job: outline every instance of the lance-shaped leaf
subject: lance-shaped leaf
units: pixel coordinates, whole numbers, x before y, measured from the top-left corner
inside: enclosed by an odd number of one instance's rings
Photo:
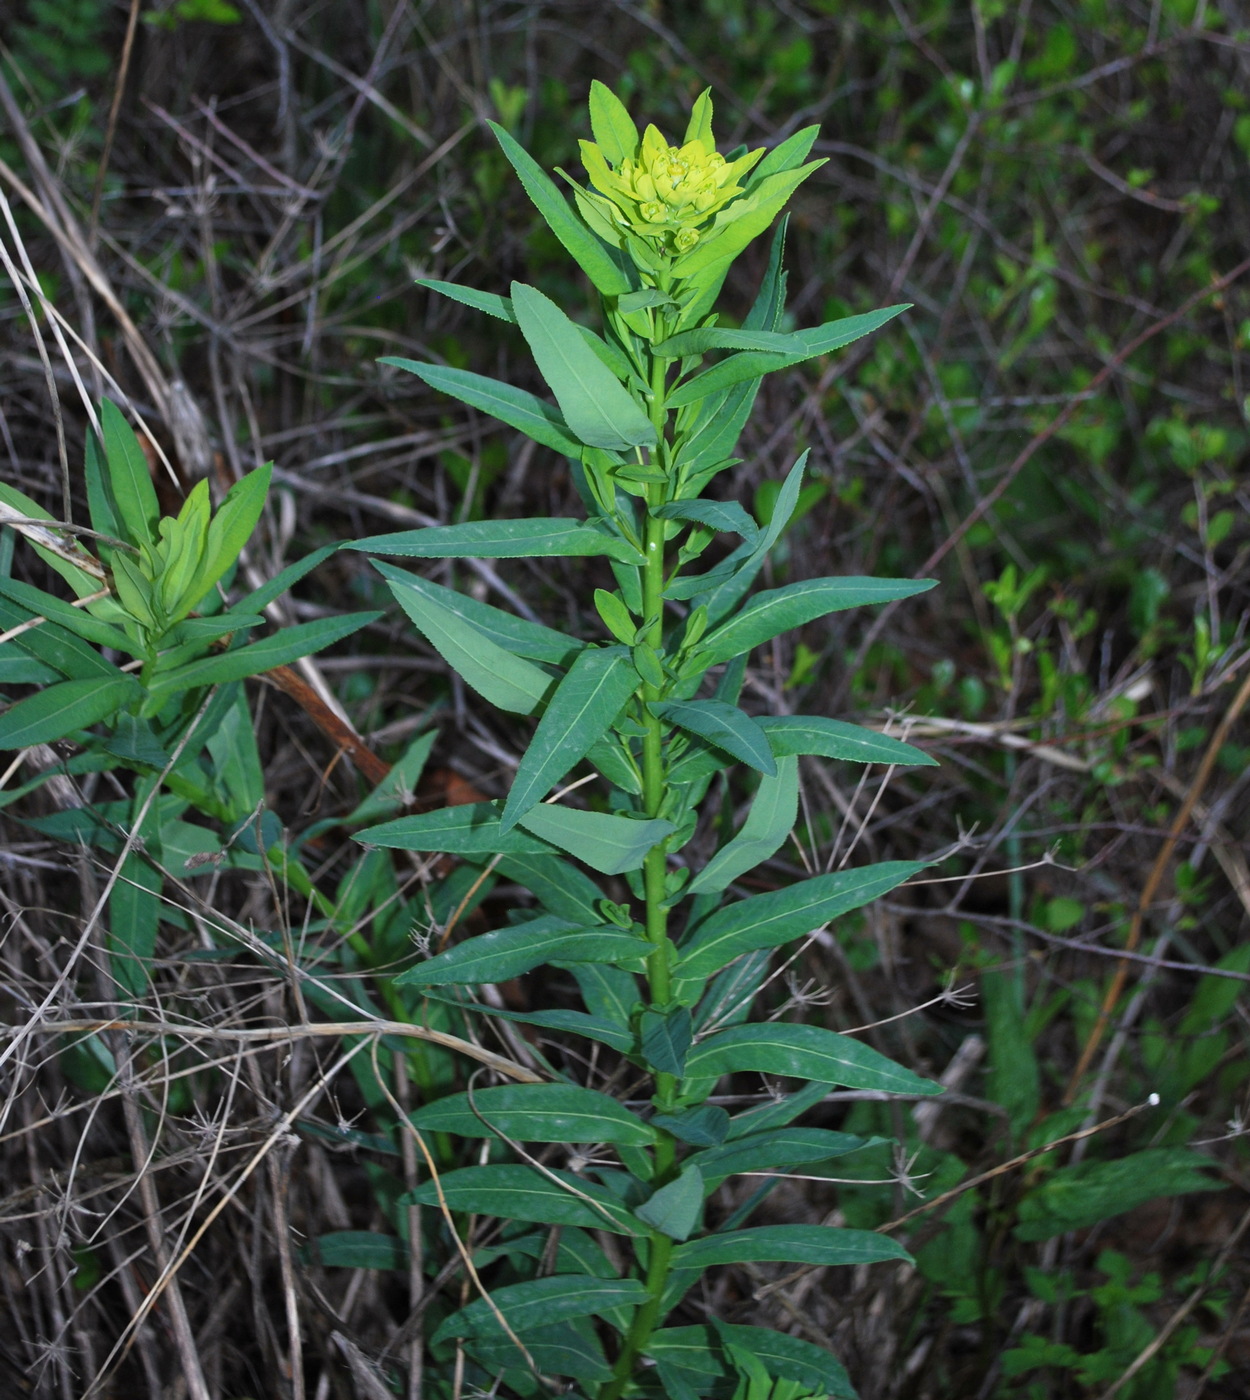
[[[34,615],[40,615],[63,626],[69,631],[100,646],[110,647],[133,656],[143,656],[143,650],[121,629],[89,615],[84,610],[18,579],[0,576],[0,592]]]
[[[539,667],[499,645],[469,623],[464,616],[447,609],[424,590],[412,586],[402,571],[374,564],[387,578],[394,596],[420,632],[458,675],[473,689],[498,708],[521,714],[534,714],[557,682]]]
[[[316,652],[340,640],[382,617],[379,611],[323,618],[290,627],[258,641],[216,656],[211,656],[156,676],[150,686],[150,694],[155,700],[162,701],[179,692],[204,686],[221,684],[259,674]]]
[[[650,707],[657,716],[700,736],[749,766],[769,776],[776,776],[777,769],[767,738],[757,723],[735,706],[716,700],[654,702]]]
[[[552,844],[524,831],[503,831],[500,824],[501,805],[497,803],[482,802],[457,805],[402,817],[361,831],[354,838],[364,844],[404,850],[440,852],[466,856],[502,853],[519,857],[555,854]]]
[[[91,677],[54,684],[12,705],[0,714],[0,750],[26,748],[34,745],[51,743],[108,717],[143,693],[134,678],[118,674],[112,679]]]
[[[594,353],[589,353],[584,337],[573,322],[554,302],[532,287],[514,281],[511,288],[513,310],[545,381],[553,392],[569,430],[586,445],[615,450],[654,445],[657,433],[654,424],[612,371]]]
[[[779,758],[788,755],[808,755],[864,763],[882,763],[903,766],[937,766],[937,761],[920,749],[893,737],[841,721],[818,716],[762,716],[757,721],[767,736],[774,755]]]
[[[678,1246],[673,1253],[673,1268],[678,1269],[701,1269],[721,1265],[762,1262],[777,1262],[832,1266],[865,1264],[893,1260],[911,1263],[911,1256],[897,1242],[877,1232],[808,1225],[758,1227],[710,1236]]]
[[[501,878],[522,884],[550,912],[582,924],[597,923],[600,919],[597,907],[604,895],[595,883],[579,869],[554,854],[504,854],[495,866]]]
[[[522,432],[537,442],[567,456],[580,457],[582,444],[570,431],[558,411],[535,395],[501,381],[457,368],[428,364],[401,357],[382,357],[378,363],[388,364],[415,374],[430,386],[490,415],[501,422]]]
[[[557,631],[481,601],[471,596],[391,565],[375,562],[375,567],[386,577],[423,596],[452,615],[462,618],[476,632],[516,656],[560,666],[568,666],[586,644]]]
[[[429,988],[426,994],[434,998],[452,1001],[469,1013],[580,1035],[607,1045],[622,1054],[633,1054],[637,1047],[635,1034],[618,1024],[598,1016],[571,1010],[558,1010],[538,1012],[517,1012],[483,1003],[468,1001],[459,996],[449,995],[442,997],[437,989]],[[589,964],[570,964],[575,978],[579,970]]]
[[[775,341],[776,349],[743,349],[680,385],[665,399],[669,408],[697,402],[710,394],[724,390],[732,386],[840,349],[874,331],[909,308],[909,304],[900,304],[871,312],[830,322],[818,327],[792,333]],[[711,346],[713,337],[709,335],[691,343]],[[780,347],[786,339],[792,347],[788,352]],[[702,336],[702,332],[692,331],[681,335]]]
[[[529,745],[520,762],[502,816],[503,829],[510,830],[525,813],[531,810],[607,731],[635,690],[637,679],[627,647],[582,650],[552,695]]]
[[[814,877],[784,888],[725,905],[702,922],[680,949],[680,958],[675,975],[682,994],[694,991],[705,979],[747,952],[764,948],[777,947],[877,898],[926,867],[923,862],[886,862]]]
[[[857,1395],[844,1368],[832,1354],[804,1339],[762,1328],[728,1324],[714,1318],[713,1327],[724,1345],[739,1348],[762,1363],[770,1375],[832,1400],[857,1400]]]
[[[510,300],[499,295],[436,279],[416,278],[416,285],[426,287],[462,304],[483,312],[510,324],[516,325],[516,318]]]
[[[687,1163],[677,1178],[655,1191],[650,1198],[634,1211],[638,1218],[668,1237],[679,1241],[686,1240],[696,1227],[706,1192],[699,1168],[693,1163]]]
[[[771,857],[784,844],[797,819],[798,797],[798,759],[792,756],[778,759],[776,776],[762,779],[742,828],[691,881],[686,890],[687,894],[718,893],[724,890],[736,878]]]
[[[854,1089],[866,1089],[905,1094],[934,1094],[942,1092],[942,1085],[921,1078],[860,1042],[821,1027],[783,1023],[752,1023],[722,1030],[695,1045],[686,1059],[686,1075],[694,1079],[717,1078],[724,1074],[750,1071],[818,1081]]]
[[[867,1145],[868,1140],[851,1134],[814,1128],[784,1128],[778,1131],[757,1133],[747,1138],[727,1142],[699,1153],[689,1160],[700,1168],[708,1195],[731,1175],[746,1173],[780,1173],[789,1168],[828,1161],[856,1151]]]
[[[439,1181],[448,1209],[500,1217],[509,1220],[607,1230],[615,1233],[639,1235],[644,1232],[621,1203],[603,1187],[567,1172],[551,1172],[555,1180],[527,1166],[501,1164],[465,1168],[443,1174]],[[404,1197],[405,1202],[424,1205],[439,1205],[439,1191],[431,1180]],[[520,1327],[526,1324],[516,1319],[513,1326]],[[617,1303],[631,1301],[627,1297],[616,1299]],[[453,1331],[446,1335],[464,1335]]]
[[[649,942],[634,935],[606,927],[580,928],[555,916],[543,916],[528,922],[478,935],[402,973],[396,980],[399,985],[425,986],[486,984],[512,979],[546,963],[590,961],[642,963],[650,950]]]
[[[835,577],[806,580],[757,594],[734,616],[709,635],[695,648],[693,659],[700,668],[706,668],[752,650],[756,646],[786,632],[833,612],[908,598],[927,591],[936,585],[934,580],[903,580],[854,577]]]
[[[410,1115],[414,1125],[421,1130],[447,1132],[471,1138],[486,1138],[497,1132],[522,1142],[603,1143],[648,1146],[656,1140],[656,1130],[608,1095],[572,1084],[509,1084],[443,1097]]]
[[[759,534],[759,526],[737,501],[723,502],[705,499],[675,501],[659,507],[653,513],[661,519],[676,519],[700,523],[714,530],[735,533],[754,543]]]
[[[155,542],[160,509],[147,460],[132,429],[117,406],[107,399],[101,403],[101,423],[109,488],[118,521],[130,543],[137,545]]]
[[[477,521],[448,526],[434,526],[370,537],[346,543],[347,548],[398,557],[421,558],[513,558],[605,556],[638,566],[645,562],[644,556],[624,539],[570,518],[529,518],[517,520]]]
[[[636,289],[637,285],[607,247],[576,216],[552,180],[510,134],[494,122],[488,122],[510,163],[516,171],[526,192],[552,231],[602,294],[606,296],[618,296]]]
[[[520,818],[520,825],[533,834],[572,854],[603,874],[619,874],[640,868],[648,851],[671,834],[674,829],[672,823],[659,819],[637,819],[540,803]]]
[[[360,1269],[402,1270],[408,1266],[410,1251],[408,1244],[401,1238],[376,1232],[348,1230],[331,1232],[314,1238],[308,1252],[321,1266]]]
[[[467,1344],[466,1352],[492,1375],[531,1366],[541,1375],[573,1378],[586,1384],[586,1394],[612,1378],[613,1373],[591,1323],[585,1318],[530,1329],[516,1334],[527,1355],[522,1353],[516,1342],[506,1336],[472,1338]],[[488,1251],[474,1251],[480,1268]],[[501,1255],[516,1246],[510,1241],[498,1250]],[[570,1271],[562,1262],[557,1266],[563,1274]],[[564,1254],[562,1234],[560,1254]]]
[[[592,81],[589,97],[589,110],[593,137],[606,159],[614,166],[619,166],[623,159],[636,155],[640,139],[637,128],[623,104],[608,87],[597,79]]]
[[[202,554],[199,558],[193,581],[181,594],[176,616],[181,617],[199,604],[233,564],[251,537],[263,509],[271,479],[272,463],[268,463],[247,474],[233,485],[219,508],[209,520]]]
[[[7,645],[21,650],[70,679],[84,679],[92,676],[110,681],[123,674],[82,639],[54,623],[48,623],[22,632]],[[7,631],[31,620],[32,615],[28,609],[19,607],[0,594],[0,631]]]

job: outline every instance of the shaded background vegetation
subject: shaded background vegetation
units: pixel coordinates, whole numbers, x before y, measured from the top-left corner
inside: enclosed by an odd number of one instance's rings
[[[516,337],[412,286],[423,275],[499,291],[522,272],[573,311],[588,304],[483,125],[499,119],[547,166],[576,172],[587,85],[597,76],[669,133],[710,85],[724,143],[770,144],[815,121],[826,163],[795,200],[788,252],[792,318],[804,325],[906,299],[913,310],[851,353],[771,377],[724,492],[767,516],[780,476],[804,447],[813,454],[800,520],[771,565],[773,581],[831,572],[936,575],[937,591],[875,619],[834,617],[761,656],[749,683],[758,707],[894,720],[944,766],[870,781],[809,761],[803,839],[820,857],[855,837],[878,858],[947,855],[939,884],[910,888],[818,943],[776,998],[843,1030],[930,1007],[867,1033],[880,1047],[952,1085],[941,1112],[830,1100],[822,1124],[905,1136],[928,1195],[1160,1094],[1161,1104],[1097,1136],[999,1175],[911,1226],[918,1272],[727,1276],[689,1309],[793,1329],[838,1350],[863,1397],[1107,1396],[1146,1347],[1164,1338],[1117,1393],[1140,1400],[1244,1395],[1250,1374],[1245,1253],[1228,1247],[1245,1221],[1247,821],[1246,623],[1250,601],[1247,441],[1250,12],[1237,0],[989,0],[301,5],[290,0],[183,0],[143,15],[128,46],[128,6],[100,0],[25,0],[2,21],[4,244],[22,249],[67,326],[88,392],[129,395],[186,480],[276,461],[272,505],[248,566],[262,578],[321,543],[432,521],[578,511],[565,465],[374,363],[384,353],[443,360],[521,382],[531,373]],[[155,1241],[195,1220],[325,1065],[305,1043],[249,1056],[227,1104],[216,1081],[161,1079],[163,1038],[139,1054],[156,1197],[135,1191],[134,1143],[106,1074],[43,1039],[7,1066],[0,1367],[9,1394],[81,1395],[158,1271]],[[386,1109],[344,1074],[239,1190],[180,1272],[191,1330],[213,1396],[292,1394],[291,1309],[302,1322],[306,1394],[371,1396],[411,1382],[408,1268],[334,1268],[299,1255],[299,1240],[391,1224],[402,1175],[388,1151]],[[318,662],[320,680],[383,758],[425,727],[439,731],[422,801],[505,791],[517,736],[479,712],[394,620]],[[47,994],[99,885],[94,858],[23,823],[57,806],[46,788],[4,810],[5,1014],[16,1026]],[[335,822],[361,800],[362,779],[288,694],[253,688],[266,805],[294,840],[318,825],[310,868],[330,896],[353,855]],[[62,472],[44,365],[8,278],[0,289],[3,477],[58,510]],[[234,1025],[290,1016],[286,984],[257,962],[190,961],[195,918],[172,914],[161,943],[161,996]],[[459,571],[463,584],[582,631],[594,576],[576,560]],[[769,1198],[774,1218],[883,1223],[916,1203],[901,1180],[883,1187],[788,1183]],[[177,1331],[158,1308],[100,1394],[179,1395]],[[275,879],[222,872],[206,896],[242,924],[300,929],[303,905]],[[363,560],[331,559],[301,588],[289,618],[384,602]],[[1077,1205],[1045,1187],[1053,1167],[1186,1148],[1206,1154],[1224,1191],[1205,1195],[1190,1157],[1147,1156],[1124,1178],[1092,1177]],[[51,350],[73,470],[85,426],[66,361]],[[745,313],[765,250],[727,292]],[[780,884],[801,869],[798,849],[755,874]],[[93,1001],[89,955],[64,1007]],[[113,795],[103,775],[65,804]],[[497,885],[481,916],[499,918],[510,891]],[[0,558],[18,574],[32,566],[8,541]],[[886,1156],[865,1177],[902,1175]]]

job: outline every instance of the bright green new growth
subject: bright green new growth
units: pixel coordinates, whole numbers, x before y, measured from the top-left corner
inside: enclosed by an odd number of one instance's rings
[[[537,1142],[598,1142],[596,1162],[612,1147],[620,1166],[559,1173],[525,1164],[467,1166],[417,1190],[417,1202],[564,1228],[554,1273],[532,1272],[441,1320],[433,1342],[456,1339],[507,1394],[536,1394],[537,1375],[563,1376],[594,1397],[733,1393],[747,1400],[853,1395],[843,1369],[826,1351],[795,1338],[747,1327],[662,1325],[706,1268],[770,1260],[828,1265],[907,1259],[893,1240],[863,1231],[802,1227],[706,1228],[705,1201],[729,1175],[827,1162],[865,1145],[848,1135],[789,1126],[829,1085],[922,1095],[938,1088],[857,1041],[819,1027],[748,1020],[774,951],[887,892],[923,867],[910,861],[859,867],[750,897],[724,896],[734,880],[781,849],[796,819],[799,755],[912,765],[931,761],[911,746],[830,719],[754,718],[737,704],[747,659],[754,647],[834,611],[915,596],[930,582],[837,577],[803,580],[748,597],[750,587],[797,505],[805,460],[790,470],[766,527],[735,503],[704,499],[703,491],[728,466],[763,375],[845,346],[906,309],[898,306],[802,331],[782,332],[784,221],[776,232],[762,288],[741,329],[722,329],[712,308],[733,258],[770,225],[816,162],[804,163],[817,131],[809,127],[772,150],[727,159],[715,152],[709,95],[699,97],[679,147],[649,126],[642,136],[613,93],[596,82],[589,101],[595,142],[581,145],[593,191],[574,185],[574,206],[508,133],[494,131],[533,202],[601,296],[603,333],[588,330],[536,289],[514,282],[508,298],[439,282],[427,286],[519,328],[555,403],[469,371],[387,359],[571,460],[587,518],[487,521],[364,539],[352,547],[406,558],[602,556],[618,585],[594,594],[603,633],[595,640],[568,638],[386,564],[377,566],[418,631],[486,702],[538,721],[506,800],[395,819],[361,834],[371,845],[456,853],[469,862],[516,861],[510,879],[532,868],[538,908],[413,966],[399,980],[429,997],[583,1036],[616,1051],[652,1078],[652,1114],[640,1115],[552,1070],[553,1085],[510,1084],[431,1104],[415,1117],[418,1129]],[[684,857],[712,778],[737,762],[760,774],[749,816],[706,865],[693,870]],[[514,1013],[477,1003],[467,990],[547,964],[569,969],[587,1010]],[[751,1072],[804,1080],[809,1086],[766,1109],[734,1117],[707,1102],[721,1075]],[[586,1231],[612,1231],[632,1260],[622,1277]],[[586,763],[604,782],[564,802],[556,790]],[[718,533],[733,537],[731,552],[701,573],[697,561]],[[623,875],[633,902],[569,864],[569,855],[601,876]]]

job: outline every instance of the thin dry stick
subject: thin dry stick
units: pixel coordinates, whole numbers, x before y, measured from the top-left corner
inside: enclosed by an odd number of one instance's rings
[[[1197,772],[1175,817],[1143,887],[1131,923],[1124,951],[1131,954],[1136,952],[1143,931],[1146,914],[1155,897],[1179,840],[1210,777],[1220,753],[1234,725],[1250,698],[1250,675],[1247,675],[1209,742]],[[1064,1105],[1071,1104],[1078,1092],[1084,1075],[1096,1052],[1127,979],[1129,962],[1121,960],[1103,999],[1097,1019],[1088,1036],[1063,1098]]]
[[[420,1204],[410,1204],[406,1207],[409,1253],[409,1312],[420,1307],[424,1291],[424,1263]],[[424,1351],[422,1338],[418,1332],[408,1346],[407,1400],[422,1400]],[[415,1147],[410,1134],[401,1134],[400,1148],[406,1192],[412,1194],[418,1185]],[[403,1118],[407,1118],[409,1110],[409,1085],[406,1054],[398,1053],[393,1056],[396,1096],[401,1106]]]
[[[125,36],[112,100],[106,126],[105,138],[99,160],[93,195],[88,233],[90,245],[94,248],[104,183],[109,163],[134,45],[140,10],[140,0],[131,0]]]

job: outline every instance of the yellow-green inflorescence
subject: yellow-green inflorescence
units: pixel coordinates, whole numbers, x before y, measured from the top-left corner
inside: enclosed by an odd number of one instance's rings
[[[580,141],[583,163],[594,188],[609,200],[617,214],[637,234],[654,241],[664,252],[686,253],[698,243],[702,227],[744,190],[739,182],[764,154],[762,147],[731,162],[717,152],[708,140],[697,136],[673,147],[654,125],[648,125],[634,154],[624,156],[614,170],[597,143]]]

